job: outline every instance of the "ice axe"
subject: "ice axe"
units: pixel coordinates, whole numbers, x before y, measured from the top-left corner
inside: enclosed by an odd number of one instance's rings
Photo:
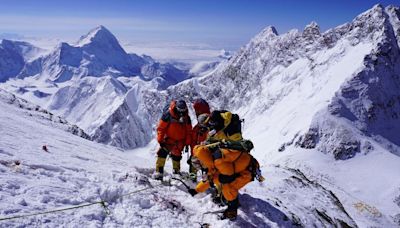
[[[179,181],[185,186],[188,191],[190,188],[184,181],[180,179],[175,177],[171,177],[171,179],[173,179]]]

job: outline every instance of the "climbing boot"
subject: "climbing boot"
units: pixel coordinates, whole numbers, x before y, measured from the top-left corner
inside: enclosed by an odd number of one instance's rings
[[[225,210],[220,218],[221,220],[228,219],[231,221],[232,221],[236,220],[237,216],[237,209],[235,210],[227,210],[229,209]]]
[[[222,216],[219,218],[224,219],[235,220],[237,217],[237,210],[239,206],[239,202],[238,198],[235,199],[231,201],[228,201],[228,208],[224,211]]]

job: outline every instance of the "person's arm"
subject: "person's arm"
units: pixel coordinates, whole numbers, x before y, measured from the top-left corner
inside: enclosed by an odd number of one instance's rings
[[[190,117],[188,117],[188,120],[185,126],[186,128],[186,134],[185,141],[185,145],[191,145],[192,139],[192,127]]]
[[[159,122],[157,129],[157,140],[160,144],[164,142],[165,137],[168,126],[168,122],[165,122],[165,121],[161,119]]]

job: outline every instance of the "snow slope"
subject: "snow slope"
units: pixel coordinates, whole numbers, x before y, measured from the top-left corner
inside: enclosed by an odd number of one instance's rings
[[[28,115],[24,109],[7,103],[7,99],[0,99],[0,108],[5,111],[0,113],[0,134],[4,137],[0,137],[0,174],[2,181],[0,185],[0,201],[3,206],[0,210],[0,218],[70,207],[101,200],[107,201],[110,214],[106,214],[105,210],[98,204],[72,210],[11,220],[0,221],[0,227],[21,226],[53,226],[130,227],[134,226],[177,227],[199,226],[206,223],[210,224],[214,227],[276,227],[280,226],[289,227],[311,224],[319,226],[329,225],[329,221],[322,221],[321,217],[332,218],[331,224],[347,224],[353,226],[354,222],[339,205],[337,199],[325,189],[306,180],[296,171],[277,167],[268,167],[267,178],[269,182],[265,187],[252,182],[241,194],[242,202],[237,222],[218,221],[215,214],[203,214],[221,209],[211,203],[209,194],[200,194],[192,199],[181,184],[172,182],[172,186],[158,185],[159,183],[149,179],[155,159],[154,153],[156,148],[154,143],[133,153],[125,153],[115,148],[80,138],[53,126],[45,121],[40,121],[40,117]],[[119,199],[120,195],[141,191]],[[48,153],[41,149],[43,144],[48,146]],[[169,160],[167,170],[171,169]],[[330,212],[323,209],[330,208]],[[312,201],[318,198],[317,202]]]

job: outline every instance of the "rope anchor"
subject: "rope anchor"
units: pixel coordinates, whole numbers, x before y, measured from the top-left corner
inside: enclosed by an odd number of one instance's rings
[[[103,200],[100,202],[100,203],[104,210],[106,214],[106,215],[110,215],[111,213],[111,211],[108,206],[109,206],[109,203]]]

